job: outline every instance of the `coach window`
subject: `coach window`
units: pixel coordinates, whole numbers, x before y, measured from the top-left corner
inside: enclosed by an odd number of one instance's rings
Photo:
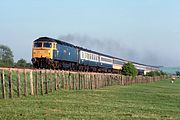
[[[90,58],[89,52],[87,55],[87,59],[89,60]]]
[[[85,51],[85,59],[87,59],[87,53]]]
[[[84,58],[84,52],[80,53],[82,54],[82,58]]]
[[[92,60],[92,54],[90,54],[90,60]]]
[[[90,54],[88,54],[88,58],[90,61]]]
[[[87,53],[85,53],[85,59],[87,59]]]
[[[82,52],[82,57],[84,60],[84,52]]]

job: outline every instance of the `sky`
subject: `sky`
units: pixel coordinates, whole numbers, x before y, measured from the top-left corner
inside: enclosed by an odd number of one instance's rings
[[[13,51],[15,62],[19,59],[23,58],[30,62],[31,58],[32,41],[42,36],[52,37],[57,39],[62,38],[66,41],[79,45],[83,47],[126,59],[150,65],[156,65],[180,67],[180,46],[179,48],[180,40],[180,0],[0,0],[0,44],[9,46]]]

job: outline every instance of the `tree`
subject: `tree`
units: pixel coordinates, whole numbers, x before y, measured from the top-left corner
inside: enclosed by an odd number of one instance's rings
[[[162,71],[160,71],[160,74],[163,75],[167,75],[167,73]]]
[[[30,63],[26,63],[26,67],[32,68],[34,66]]]
[[[131,76],[134,77],[138,75],[138,71],[133,64],[134,63],[129,62],[125,64],[124,64],[122,68],[122,74],[127,76]]]
[[[147,73],[146,72],[146,76],[152,76],[150,77],[157,76],[166,75],[168,74],[162,71],[151,71]]]
[[[157,75],[156,72],[157,71],[151,71],[147,73],[146,72],[146,76],[151,76],[152,77]]]
[[[176,71],[176,75],[179,76],[180,76],[180,71]]]
[[[9,47],[4,45],[0,45],[0,66],[13,66],[14,63],[13,56],[14,58],[13,53]]]
[[[32,64],[31,63],[27,63],[25,59],[21,59],[16,62],[18,63],[15,63],[15,66],[18,67],[32,67]]]
[[[22,59],[20,59],[20,61],[19,59],[15,65],[17,67],[26,67],[26,60]]]

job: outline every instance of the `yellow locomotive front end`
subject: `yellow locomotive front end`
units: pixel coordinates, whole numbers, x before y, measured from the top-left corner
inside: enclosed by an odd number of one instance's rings
[[[46,42],[34,42],[32,52],[32,58],[47,58],[52,59],[53,55],[52,57],[52,51],[53,51],[52,47],[52,43]]]
[[[57,49],[56,48],[56,42],[42,41],[35,41],[33,42],[32,51],[32,62],[34,67],[37,68],[50,68],[53,57],[53,50]]]

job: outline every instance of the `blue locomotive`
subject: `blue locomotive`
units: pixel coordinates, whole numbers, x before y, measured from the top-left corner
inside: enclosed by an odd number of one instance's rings
[[[41,37],[33,41],[32,56],[32,62],[34,67],[37,68],[57,69],[72,70],[88,71],[105,72],[120,72],[121,69],[123,65],[126,61],[122,59],[117,58],[107,55],[79,47],[69,43],[55,39],[54,39],[47,37]]]

